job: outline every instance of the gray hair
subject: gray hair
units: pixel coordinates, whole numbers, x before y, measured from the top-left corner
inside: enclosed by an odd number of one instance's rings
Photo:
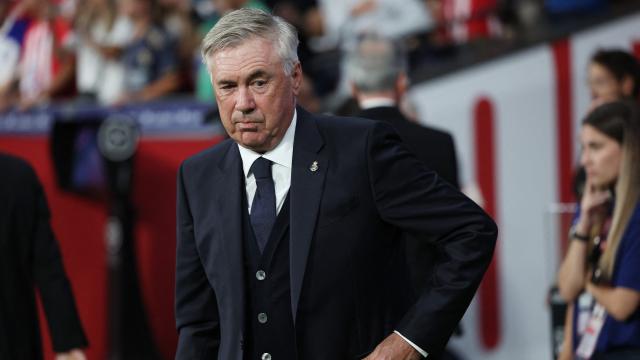
[[[276,51],[282,60],[285,74],[290,75],[298,62],[297,49],[299,41],[296,29],[281,18],[257,9],[242,8],[231,12],[222,17],[203,39],[201,47],[201,55],[204,63],[208,65],[208,57],[221,50],[237,47],[247,40],[254,38],[260,38],[271,40],[276,47]]]
[[[349,79],[359,91],[366,92],[373,92],[393,90],[397,79],[400,74],[405,72],[407,68],[404,49],[395,43],[387,39],[374,35],[367,35],[360,40],[354,50],[347,53],[346,66],[347,75]]]

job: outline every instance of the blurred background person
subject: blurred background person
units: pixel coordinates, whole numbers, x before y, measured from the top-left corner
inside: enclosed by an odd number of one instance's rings
[[[133,31],[133,25],[129,19],[118,11],[117,0],[81,0],[78,9],[74,26],[74,32],[76,36],[77,67],[76,72],[77,89],[82,100],[104,104],[112,104],[121,96],[125,88],[125,68],[121,60],[123,49],[132,39]]]
[[[586,185],[570,235],[571,243],[558,273],[558,285],[561,296],[570,303],[566,318],[564,343],[560,359],[640,359],[640,317],[638,311],[640,303],[640,212],[640,121],[635,104],[628,102],[613,102],[599,106],[588,115],[583,122],[580,138],[582,152],[580,160],[586,171]]]
[[[385,122],[391,124],[400,136],[406,146],[422,162],[455,187],[459,188],[456,151],[452,137],[449,133],[421,125],[408,119],[400,110],[400,104],[405,97],[409,82],[406,69],[407,65],[406,56],[401,46],[387,39],[372,34],[362,38],[354,50],[348,54],[346,67],[352,94],[361,110],[356,116]],[[429,242],[409,236],[405,236],[405,250],[413,288],[416,293],[421,293],[433,274],[433,267],[439,255],[439,249]],[[442,356],[430,354],[439,359],[456,359],[452,353],[448,352]]]
[[[16,1],[5,1],[0,4],[0,64],[3,64],[0,68],[0,112],[11,106],[15,102],[17,78],[21,47],[23,42],[24,36],[29,25],[29,18],[24,16],[24,3]]]
[[[591,92],[592,99],[600,101],[609,101],[621,99],[630,99],[636,101],[640,100],[640,64],[634,56],[625,50],[617,49],[605,49],[597,51],[592,57],[588,69],[588,82]]]
[[[117,103],[121,104],[154,100],[171,94],[178,90],[181,85],[179,73],[178,53],[175,41],[162,26],[158,7],[155,0],[121,0],[124,14],[131,19],[133,26],[133,38],[123,49],[122,59],[125,69],[125,88]]]
[[[587,71],[588,84],[592,99],[590,109],[591,110],[605,103],[618,100],[627,100],[640,102],[640,63],[633,55],[626,51],[621,49],[602,49],[593,54],[590,60]],[[581,165],[576,169],[573,183],[578,200],[580,199],[583,191],[586,178],[585,170]]]
[[[24,0],[20,4],[22,15],[30,20],[23,37],[18,74],[13,78],[11,83],[5,85],[5,91],[1,96],[16,96],[16,101],[21,109],[26,109],[46,103],[55,98],[69,97],[73,92],[73,77],[75,70],[75,58],[70,50],[71,38],[71,24],[58,14],[58,8],[49,0]],[[17,83],[17,88],[13,86]]]
[[[175,43],[178,57],[178,70],[181,81],[179,92],[193,94],[194,83],[193,56],[197,50],[200,39],[197,32],[195,14],[192,10],[191,4],[191,0],[159,0],[158,4],[160,8],[161,21],[164,28]]]
[[[362,110],[358,116],[390,123],[394,127],[409,149],[430,168],[434,170],[444,179],[457,188],[459,187],[455,148],[452,136],[446,132],[420,125],[407,119],[400,110],[399,106],[407,91],[409,84],[405,54],[402,47],[387,39],[374,35],[364,36],[354,51],[350,52],[347,58],[347,65],[349,80],[353,96]]]
[[[60,251],[49,222],[50,214],[42,187],[31,166],[22,160],[12,156],[0,153],[0,200],[0,285],[0,359],[38,360],[43,358],[36,298],[36,288],[43,306],[57,360],[85,360],[82,349],[88,345],[77,311],[70,284],[64,269]]]

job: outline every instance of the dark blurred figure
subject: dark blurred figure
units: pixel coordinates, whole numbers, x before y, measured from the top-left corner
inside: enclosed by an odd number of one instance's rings
[[[69,282],[64,270],[60,252],[49,222],[50,214],[43,190],[32,168],[25,162],[17,158],[0,153],[0,200],[0,296],[0,359],[17,359],[24,360],[39,359],[43,358],[35,291],[37,287],[46,316],[57,360],[85,360],[84,352],[80,349],[86,347],[88,343],[82,328]]]

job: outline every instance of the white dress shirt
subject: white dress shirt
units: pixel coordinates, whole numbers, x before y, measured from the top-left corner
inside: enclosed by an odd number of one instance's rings
[[[297,112],[294,111],[293,119],[283,138],[275,148],[262,154],[256,152],[238,145],[243,167],[245,179],[248,211],[251,213],[251,207],[257,187],[254,174],[249,172],[253,162],[261,156],[272,161],[272,177],[275,185],[276,205],[276,210],[278,214],[281,209],[290,187],[291,181],[291,172],[295,130],[297,121]],[[426,357],[427,353],[398,332],[394,332],[399,335],[421,354]]]
[[[294,110],[293,118],[290,125],[280,143],[273,149],[262,154],[256,152],[238,145],[242,162],[245,179],[249,215],[251,212],[251,208],[257,187],[254,174],[249,172],[254,161],[260,157],[264,157],[272,162],[272,177],[275,185],[276,209],[277,214],[281,209],[290,187],[294,138],[297,119],[297,112]]]
[[[364,110],[377,107],[388,107],[397,106],[396,102],[392,99],[385,97],[369,97],[371,98],[363,99],[359,104],[362,110]]]

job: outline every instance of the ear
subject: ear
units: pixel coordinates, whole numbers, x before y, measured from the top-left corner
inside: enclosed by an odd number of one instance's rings
[[[356,99],[358,98],[359,94],[359,92],[355,84],[351,81],[350,80],[349,85],[350,91],[353,98]]]
[[[621,85],[622,94],[626,97],[631,97],[633,92],[634,84],[633,78],[629,75],[625,75],[622,80]]]
[[[303,78],[302,70],[300,62],[297,62],[294,66],[294,67],[290,76],[291,76],[292,84],[292,90],[295,96],[299,95],[302,84]]]
[[[402,99],[407,90],[409,85],[409,81],[407,75],[403,72],[401,72],[398,76],[396,80],[395,89],[396,87],[396,93],[398,97],[398,99]]]

